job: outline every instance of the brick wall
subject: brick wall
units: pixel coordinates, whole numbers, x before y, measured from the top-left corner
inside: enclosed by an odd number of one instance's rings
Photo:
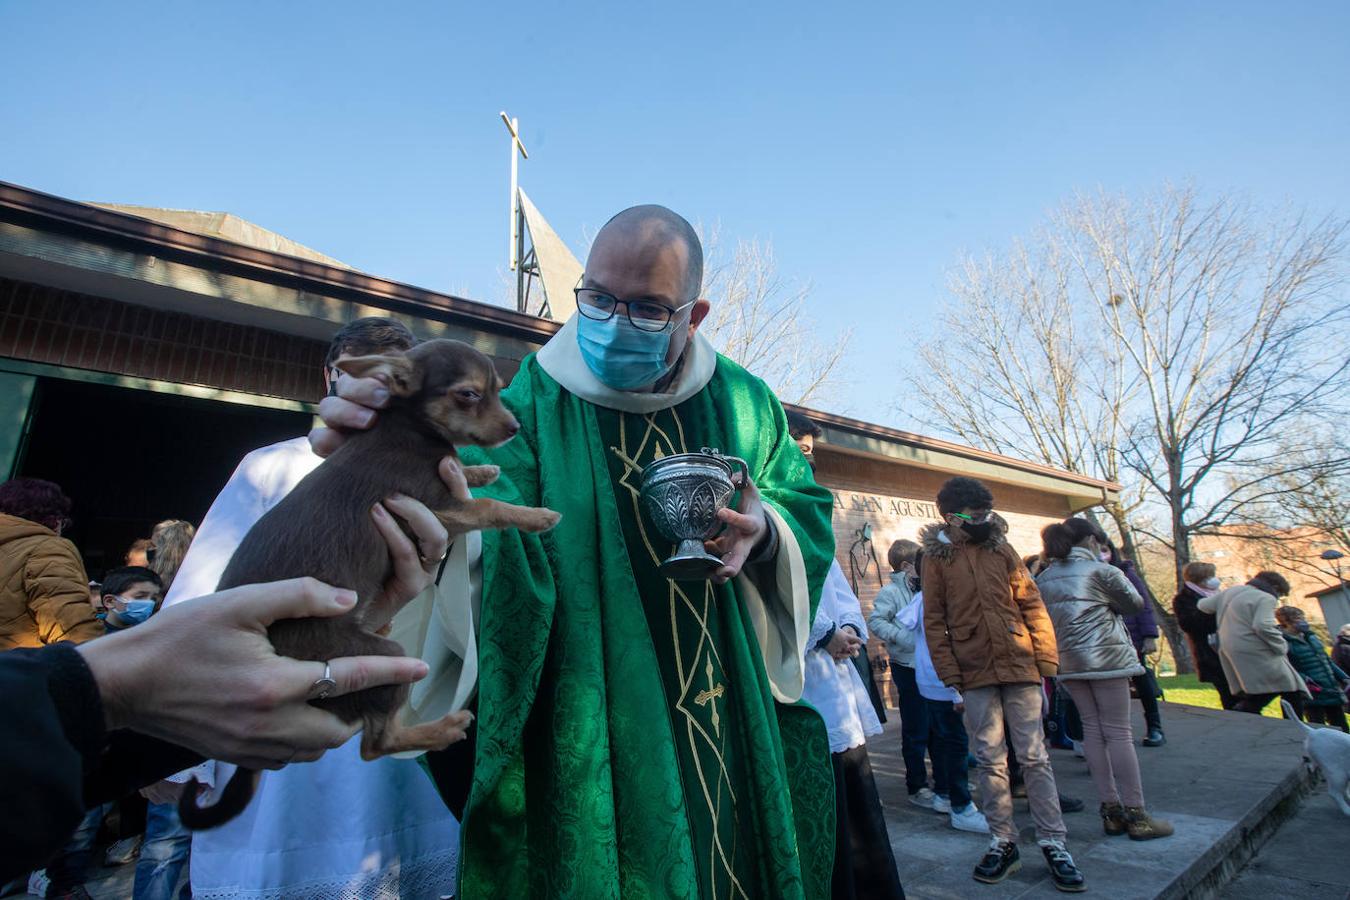
[[[0,278],[0,356],[37,362],[304,401],[317,401],[322,391],[320,372],[327,349],[326,343],[249,326],[233,324]]]
[[[329,343],[252,326],[239,325],[0,278],[0,357],[4,357],[315,403],[324,391],[320,374]],[[492,357],[502,378],[508,383],[519,367],[519,360]]]

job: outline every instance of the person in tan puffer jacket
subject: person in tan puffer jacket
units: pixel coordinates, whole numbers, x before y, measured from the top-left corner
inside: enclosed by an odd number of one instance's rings
[[[73,544],[59,535],[69,520],[70,501],[56,484],[38,479],[16,479],[0,484],[0,650],[37,647],[62,641],[81,643],[106,633],[89,602],[88,580],[80,555]]]
[[[1008,774],[1008,741],[1021,762],[1038,843],[1058,890],[1074,892],[1085,890],[1085,880],[1065,846],[1066,830],[1041,723],[1043,695],[1041,677],[1056,674],[1059,660],[1054,629],[1035,582],[1007,538],[1007,523],[993,511],[994,499],[987,487],[974,478],[954,477],[943,484],[935,499],[942,520],[920,531],[923,552],[922,583],[925,637],[936,674],[944,684],[962,694],[964,722],[975,757],[982,804],[992,837],[990,846],[972,874],[981,883],[998,883],[1021,867]]]

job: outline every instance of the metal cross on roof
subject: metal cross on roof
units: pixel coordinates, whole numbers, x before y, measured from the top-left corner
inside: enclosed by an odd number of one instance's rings
[[[517,184],[518,178],[518,150],[520,158],[528,159],[528,154],[519,136],[519,118],[510,118],[505,111],[501,111],[500,116],[507,128],[511,138],[510,159],[510,207],[509,270],[515,271],[518,264],[518,224],[519,214]]]

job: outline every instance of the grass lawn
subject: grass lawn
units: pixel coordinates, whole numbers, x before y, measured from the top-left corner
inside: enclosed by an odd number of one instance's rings
[[[1222,708],[1217,691],[1209,684],[1198,680],[1197,676],[1190,675],[1159,676],[1158,681],[1164,692],[1166,701],[1191,705],[1218,710]],[[1278,702],[1273,700],[1263,711],[1263,715],[1274,718],[1281,718],[1281,708]]]

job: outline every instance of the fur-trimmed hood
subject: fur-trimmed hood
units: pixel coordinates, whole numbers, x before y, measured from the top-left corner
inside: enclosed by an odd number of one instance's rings
[[[934,668],[943,683],[962,691],[991,685],[1039,683],[1042,674],[1054,674],[1058,661],[1054,631],[1037,589],[1007,537],[1007,522],[995,514],[989,539],[980,543],[946,541],[941,522],[930,525],[919,533],[924,556],[921,574],[924,600],[925,631]]]
[[[936,557],[949,560],[954,552],[954,543],[939,536],[946,526],[945,522],[936,522],[923,527],[919,533],[919,542],[925,557]],[[1007,543],[1008,522],[995,512],[990,514],[993,527],[989,539],[980,544],[975,545],[993,552],[999,552]]]

